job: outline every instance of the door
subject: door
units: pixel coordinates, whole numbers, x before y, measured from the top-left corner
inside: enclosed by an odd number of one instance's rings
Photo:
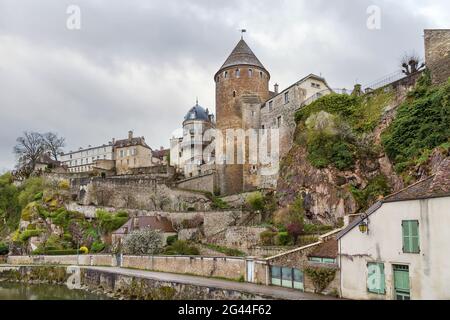
[[[405,265],[395,265],[393,266],[394,270],[394,287],[395,299],[398,300],[410,300],[410,290],[409,271],[409,267]]]
[[[254,282],[254,261],[250,260],[247,260],[247,282]]]
[[[299,290],[304,291],[304,276],[302,271],[297,269],[293,269],[293,285],[294,289],[298,289]]]

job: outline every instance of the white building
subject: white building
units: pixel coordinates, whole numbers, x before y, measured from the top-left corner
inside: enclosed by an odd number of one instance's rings
[[[89,146],[89,147],[85,149],[81,148],[77,151],[71,151],[68,153],[61,155],[61,162],[68,167],[69,172],[72,173],[87,172],[92,171],[96,161],[99,160],[114,160],[114,153],[113,142],[111,142],[107,145],[105,145],[94,147]]]
[[[437,299],[450,299],[450,160],[446,160],[436,174],[382,200],[370,208],[363,218],[354,221],[338,235],[339,260],[342,297],[353,299],[398,299],[402,300]]]
[[[214,116],[209,111],[200,106],[197,101],[196,105],[192,107],[184,117],[183,126],[183,137],[175,137],[170,140],[170,156],[171,164],[183,172],[186,177],[192,177],[204,173],[203,171],[208,169],[214,160],[214,153],[213,149],[206,158],[204,154],[205,150],[211,142],[212,136],[209,140],[205,134],[206,131],[215,127]]]

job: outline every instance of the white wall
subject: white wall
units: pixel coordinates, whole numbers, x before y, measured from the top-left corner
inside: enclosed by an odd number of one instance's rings
[[[369,218],[369,234],[362,234],[357,227],[354,228],[339,240],[342,297],[356,299],[394,299],[393,284],[393,264],[404,264],[409,265],[411,299],[450,299],[450,197],[441,198],[385,203],[373,214]],[[384,262],[386,285],[386,295],[377,295],[368,292],[366,287],[367,275],[367,262]],[[402,253],[402,220],[419,220],[419,236],[420,254]]]
[[[61,160],[64,164],[68,166],[70,172],[81,172],[90,171],[92,166],[96,160],[114,160],[113,149],[113,145],[103,145],[103,146],[88,148],[65,154],[61,156]]]

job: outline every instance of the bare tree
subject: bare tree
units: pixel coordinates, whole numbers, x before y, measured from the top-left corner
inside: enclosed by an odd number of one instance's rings
[[[26,132],[26,130],[22,136],[17,138],[17,143],[14,147],[14,152],[18,159],[18,169],[29,173],[33,172],[35,168],[36,163],[41,156],[45,150],[45,147],[42,135],[36,132]]]
[[[425,67],[425,65],[421,60],[419,56],[413,52],[413,53],[410,54],[406,53],[405,54],[401,60],[401,63],[402,71],[405,75],[409,75],[419,71]]]
[[[58,137],[57,133],[49,132],[42,135],[46,151],[50,152],[50,153],[54,160],[58,161],[58,156],[62,151],[62,149],[65,145],[65,138],[61,137]]]

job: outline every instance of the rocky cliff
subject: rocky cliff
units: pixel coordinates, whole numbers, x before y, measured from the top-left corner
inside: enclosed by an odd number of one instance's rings
[[[326,223],[337,223],[342,216],[363,211],[380,197],[399,190],[408,184],[426,177],[435,172],[444,158],[449,157],[449,131],[445,127],[449,127],[450,111],[448,96],[450,85],[439,88],[430,87],[429,81],[423,76],[416,86],[415,81],[405,86],[389,86],[362,96],[347,96],[334,94],[322,98],[298,111],[296,115],[297,125],[294,144],[287,156],[281,162],[277,191],[278,201],[281,206],[288,206],[301,196],[306,218]],[[437,93],[441,94],[439,103],[434,104],[433,110],[424,110],[420,103],[430,105],[428,98],[436,100]],[[406,150],[403,157],[392,152],[393,141],[398,141],[393,150]],[[437,109],[440,116],[430,117]],[[437,137],[432,141],[428,141],[430,136]],[[413,118],[405,119],[404,113]],[[399,109],[401,116],[398,120]],[[426,111],[426,115],[419,114]]]

